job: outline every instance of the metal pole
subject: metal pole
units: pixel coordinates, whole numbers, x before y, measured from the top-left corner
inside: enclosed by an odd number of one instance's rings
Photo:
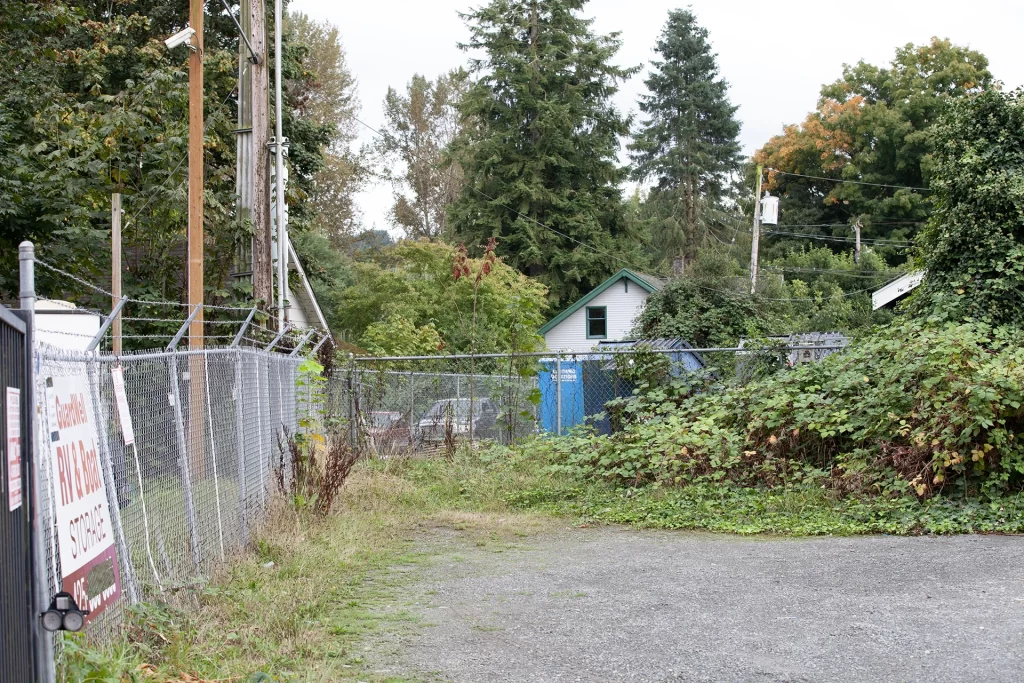
[[[235,357],[235,381],[234,394],[236,426],[236,444],[237,472],[239,491],[239,502],[241,534],[241,547],[247,547],[249,541],[245,458],[246,450],[244,440],[244,413],[243,402],[247,394],[244,390],[242,371],[242,351],[236,348]]]
[[[241,342],[244,338],[244,335],[251,323],[257,311],[257,307],[254,306],[251,310],[247,318],[235,337],[231,345],[233,347],[238,347]]]
[[[20,294],[20,308],[26,324],[25,349],[25,385],[24,398],[29,428],[24,436],[30,470],[32,493],[27,506],[32,519],[33,587],[33,606],[40,615],[49,604],[51,599],[47,569],[46,526],[42,509],[44,479],[41,475],[45,459],[37,458],[43,449],[42,443],[37,450],[35,442],[37,433],[35,357],[34,322],[34,312],[36,299],[34,281],[34,245],[26,240],[19,245]],[[37,677],[43,683],[55,683],[56,677],[52,634],[43,629],[41,619],[36,618],[33,622]]]
[[[755,197],[755,206],[753,230],[752,247],[750,271],[751,285],[751,294],[755,294],[757,285],[759,261],[760,222],[761,216],[761,195],[763,167],[758,165],[756,171],[757,175]]]
[[[288,331],[290,327],[286,322],[281,328],[277,335],[272,341],[264,350],[265,353],[270,353]]]
[[[355,450],[357,447],[356,414],[356,391],[357,383],[355,375],[355,366],[354,354],[350,353],[349,358],[348,387],[349,400],[348,411],[350,439],[350,446]]]
[[[111,281],[112,307],[116,308],[122,295],[121,232],[121,193],[112,193],[111,216],[112,237],[111,241],[112,251]],[[121,317],[118,313],[113,322],[112,331],[112,350],[114,355],[122,355],[122,338],[123,334]]]
[[[24,241],[19,246],[20,286],[20,309],[28,311],[34,311],[36,298],[34,278],[34,246],[32,242]]]
[[[560,353],[556,357],[555,386],[556,400],[556,435],[561,436],[562,432],[562,378],[561,365],[562,357]]]
[[[327,332],[325,332],[323,337],[314,347],[311,354],[314,357],[316,357],[320,349],[325,343],[331,339],[331,335]]]
[[[109,328],[119,316],[121,311],[128,301],[126,298],[121,298],[116,305],[111,313],[106,319],[90,343],[87,348],[87,352],[92,352],[98,347]]]
[[[292,351],[289,355],[289,357],[295,357],[298,355],[302,348],[306,344],[316,331],[315,329],[310,329],[300,340]]]
[[[211,459],[214,481],[214,485],[220,554],[220,558],[223,563],[225,558],[222,515],[220,499],[219,480],[217,462],[216,444],[210,396],[210,392],[206,390],[206,415],[209,428]],[[204,369],[204,381],[207,387],[209,386],[208,357],[204,354],[202,358]]]
[[[177,353],[169,353],[168,358],[168,370],[171,387],[171,398],[173,405],[179,451],[179,464],[182,477],[187,521],[190,535],[190,547],[195,568],[199,570],[201,563],[201,553],[198,536],[198,528],[193,498],[187,446],[185,436],[184,420],[182,411],[180,390],[178,383],[178,372],[176,359]]]
[[[100,397],[96,356],[91,354],[87,363],[87,374],[95,414],[100,451],[100,458],[111,515],[111,524],[115,537],[129,599],[132,604],[139,602],[140,598],[133,559],[124,535],[120,511],[121,507],[115,484],[112,465],[112,453],[106,437],[107,431],[105,427],[107,423]]]
[[[276,172],[275,176],[278,266],[278,315],[279,329],[283,329],[287,320],[285,306],[285,295],[287,279],[288,240],[287,229],[284,220],[284,204],[285,200],[284,187],[283,141],[282,94],[282,47],[283,17],[282,0],[275,0],[275,166]]]
[[[411,370],[409,374],[410,390],[410,404],[409,423],[410,435],[412,435],[415,430],[414,424],[415,404],[414,374]]]
[[[190,315],[165,349],[168,352],[174,352],[181,339],[197,317],[202,309],[202,303],[194,308]]]
[[[855,264],[859,264],[861,257],[861,233],[862,225],[859,219],[854,226],[856,237],[854,260]]]

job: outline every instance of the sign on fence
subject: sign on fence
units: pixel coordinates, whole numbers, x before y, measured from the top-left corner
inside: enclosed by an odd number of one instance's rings
[[[7,445],[7,467],[8,479],[7,483],[9,511],[13,512],[22,505],[22,475],[21,452],[21,423],[20,406],[21,394],[18,388],[6,387],[6,405],[7,427],[6,441]]]
[[[111,366],[112,383],[116,406],[123,437],[125,446],[135,444],[135,439],[134,430],[126,395],[123,370],[120,365]]]
[[[110,511],[98,447],[97,428],[92,419],[93,412],[87,377],[81,376],[53,377],[47,386],[47,405],[50,434],[50,458],[55,500],[58,544],[64,590],[71,593],[81,609],[90,611],[87,622],[94,618],[120,597],[120,575],[110,517]]]

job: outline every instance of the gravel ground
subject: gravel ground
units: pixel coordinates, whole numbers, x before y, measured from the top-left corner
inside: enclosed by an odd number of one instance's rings
[[[602,528],[564,531],[532,537],[516,548],[496,554],[494,546],[468,548],[456,542],[414,585],[423,626],[401,643],[399,659],[382,668],[394,673],[429,672],[426,677],[454,681],[1024,681],[1024,537],[748,539],[725,536]]]

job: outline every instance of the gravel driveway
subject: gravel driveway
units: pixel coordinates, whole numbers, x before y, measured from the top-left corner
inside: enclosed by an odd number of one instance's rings
[[[746,539],[726,536],[602,528],[561,531],[527,539],[521,547],[497,554],[492,548],[459,549],[460,555],[444,554],[416,586],[423,626],[402,645],[400,659],[387,667],[392,673],[427,672],[430,679],[466,681],[1024,681],[1024,537]]]

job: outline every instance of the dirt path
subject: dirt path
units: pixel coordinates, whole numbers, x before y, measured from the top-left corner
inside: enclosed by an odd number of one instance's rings
[[[415,584],[413,591],[422,626],[398,644],[399,658],[379,667],[379,672],[458,681],[1024,681],[1024,537],[756,539],[618,529],[579,529],[539,535],[509,550],[489,543],[480,548],[460,541],[441,542],[448,548]]]

